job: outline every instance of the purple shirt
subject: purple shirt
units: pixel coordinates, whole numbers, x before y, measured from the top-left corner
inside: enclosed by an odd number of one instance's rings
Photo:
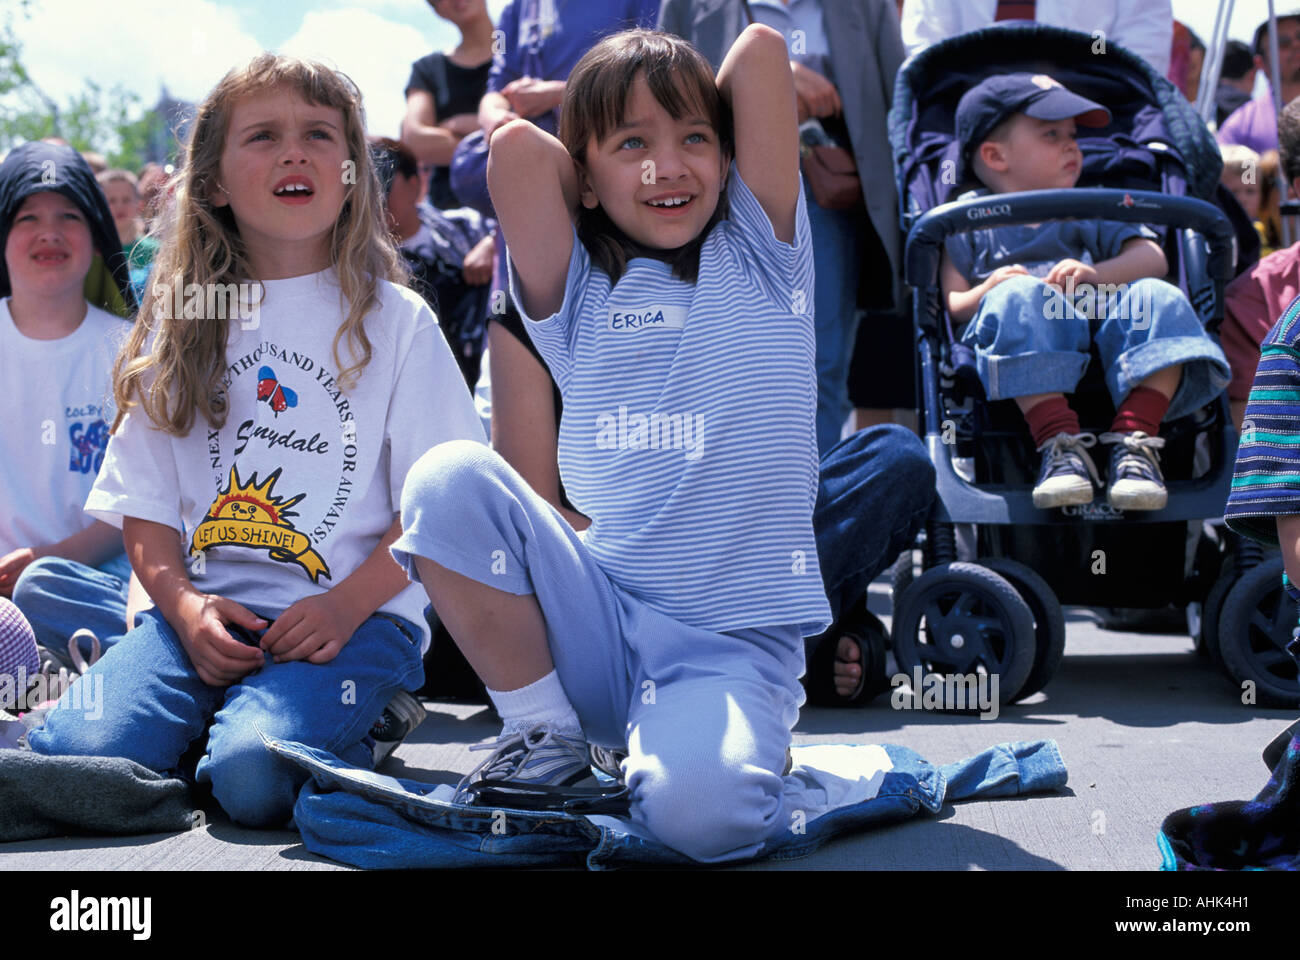
[[[1270,150],[1279,149],[1277,115],[1271,91],[1266,89],[1263,95],[1247,102],[1233,112],[1224,122],[1217,134],[1219,144],[1233,144],[1245,146],[1260,154]]]
[[[489,91],[498,92],[510,82],[523,76],[530,65],[526,48],[532,43],[536,45],[534,76],[544,80],[565,80],[582,55],[606,35],[639,26],[654,28],[660,0],[602,0],[598,2],[562,2],[542,0],[513,0],[502,12],[498,25],[505,46],[494,58],[488,82]],[[538,23],[538,16],[544,18],[549,11],[558,18],[552,23]]]

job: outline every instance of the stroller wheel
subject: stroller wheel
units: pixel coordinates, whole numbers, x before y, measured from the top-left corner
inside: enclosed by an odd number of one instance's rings
[[[1219,626],[1225,600],[1229,592],[1238,581],[1232,569],[1225,569],[1224,573],[1213,583],[1201,608],[1199,619],[1199,630],[1195,638],[1197,652],[1206,657],[1220,670],[1227,671],[1220,651]]]
[[[1013,586],[1000,575],[976,563],[957,562],[939,565],[925,572],[909,586],[894,616],[892,642],[899,669],[910,677],[918,666],[922,674],[974,676],[981,674],[998,677],[998,701],[1012,703],[1033,669],[1036,647],[1033,616],[1028,605]]]
[[[1066,637],[1064,615],[1053,590],[1040,575],[1024,564],[1008,558],[980,558],[979,563],[1000,575],[1012,585],[1026,602],[1034,619],[1035,653],[1029,676],[1013,699],[1023,700],[1043,689],[1055,674],[1064,656]]]
[[[910,546],[900,554],[888,571],[891,587],[891,596],[892,608],[895,614],[899,608],[902,596],[915,578],[914,567],[914,549]]]
[[[1283,563],[1280,556],[1273,556],[1245,573],[1228,592],[1219,623],[1219,647],[1226,669],[1238,684],[1253,682],[1256,703],[1262,706],[1293,708],[1300,704],[1300,683],[1296,659],[1286,650],[1297,622],[1297,607],[1286,595],[1281,582]]]

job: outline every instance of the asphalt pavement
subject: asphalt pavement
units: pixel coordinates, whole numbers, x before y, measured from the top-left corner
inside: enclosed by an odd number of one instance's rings
[[[1161,863],[1155,837],[1162,819],[1173,810],[1202,802],[1252,798],[1269,778],[1260,756],[1263,747],[1296,716],[1294,712],[1243,705],[1240,690],[1197,653],[1186,634],[1142,634],[1104,630],[1090,611],[1067,608],[1067,654],[1053,682],[1027,702],[1002,708],[995,720],[892,708],[887,692],[860,709],[805,709],[796,730],[796,743],[894,743],[909,747],[934,763],[952,762],[1000,742],[1052,738],[1058,742],[1070,779],[1060,793],[946,805],[939,814],[836,840],[812,856],[797,861],[740,865],[737,870],[1155,870]],[[326,870],[347,868],[309,853],[290,831],[252,831],[235,826],[217,810],[209,810],[206,827],[181,834],[119,838],[72,837],[0,844],[0,870],[151,870],[155,869]],[[454,782],[480,759],[467,745],[493,739],[498,730],[484,707],[430,702],[428,718],[380,769],[391,775],[434,782]],[[873,583],[870,608],[883,615],[889,611],[888,587]]]

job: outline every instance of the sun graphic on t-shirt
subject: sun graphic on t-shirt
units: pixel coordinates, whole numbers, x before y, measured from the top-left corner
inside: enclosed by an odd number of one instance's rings
[[[271,491],[282,472],[279,468],[259,483],[255,473],[247,482],[241,481],[236,468],[232,467],[225,489],[220,491],[202,521],[194,530],[190,546],[191,555],[196,556],[213,547],[243,547],[267,551],[271,560],[299,565],[316,583],[322,576],[330,578],[328,566],[315,550],[309,537],[295,528],[291,518],[298,515],[291,508],[304,499],[305,493],[282,499]]]
[[[232,474],[229,492],[220,495],[209,511],[208,516],[214,518],[264,522],[278,525],[284,518],[296,516],[296,512],[290,509],[295,504],[302,500],[304,495],[300,494],[286,501],[271,494],[271,488],[280,474],[278,470],[260,486],[256,484],[256,474],[247,484],[239,485],[237,475]]]

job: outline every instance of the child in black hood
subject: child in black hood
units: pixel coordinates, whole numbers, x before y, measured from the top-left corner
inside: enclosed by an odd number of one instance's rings
[[[112,419],[111,376],[114,359],[135,308],[124,256],[104,197],[85,159],[70,147],[35,141],[14,149],[0,166],[0,380],[9,408],[0,433],[0,595],[10,595],[36,630],[37,640],[57,659],[74,666],[80,655],[93,658],[96,644],[83,630],[102,636],[119,636],[126,614],[126,595],[130,572],[119,531],[86,515],[82,508],[102,462]]]

